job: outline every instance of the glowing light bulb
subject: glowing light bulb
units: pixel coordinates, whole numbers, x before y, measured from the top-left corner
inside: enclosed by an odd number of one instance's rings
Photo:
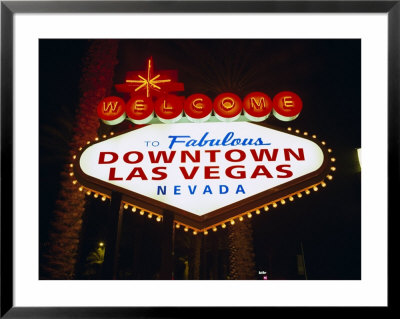
[[[106,197],[104,195],[102,198],[102,201],[106,201]]]
[[[188,232],[189,228],[188,230],[188,227],[185,227],[184,230],[186,232]]]
[[[235,223],[234,219],[233,221],[232,219],[230,222],[231,225],[234,225]]]
[[[73,155],[73,159],[76,159],[77,156],[75,155]]]
[[[324,141],[322,141],[321,144],[324,145],[327,143]]]
[[[102,247],[104,246],[104,243],[103,242],[99,242],[99,246]]]
[[[290,127],[288,127],[287,130],[290,131],[293,129]]]
[[[176,228],[179,229],[180,228],[180,224],[176,224]]]
[[[91,144],[90,143],[90,141],[87,141],[87,145]]]
[[[336,171],[336,167],[331,167],[331,171]]]
[[[70,171],[69,176],[73,176],[74,174],[75,173],[71,172]]]
[[[326,150],[330,153],[333,151],[330,149]]]
[[[313,189],[314,191],[318,191],[318,187],[316,186],[314,186]]]
[[[258,215],[261,213],[259,209],[257,209],[256,212],[257,216]]]
[[[335,162],[337,160],[335,158],[331,158],[331,162]]]
[[[193,235],[197,235],[197,231],[193,231]]]
[[[289,199],[291,201],[295,200],[294,199],[293,196],[290,196]]]
[[[208,235],[208,231],[206,229],[204,232],[204,235]]]
[[[322,187],[326,187],[326,183],[324,182],[322,182],[321,185]]]
[[[213,231],[216,232],[217,230],[217,228],[215,227],[213,227]]]
[[[134,212],[136,212],[136,207],[132,207],[131,211]]]
[[[221,226],[222,228],[226,228],[226,224],[224,222]]]
[[[161,221],[161,217],[159,215],[156,219],[157,222],[160,222]]]
[[[243,221],[244,220],[242,215],[241,217],[240,215],[239,220],[239,221]]]
[[[283,199],[280,201],[282,205],[283,205],[287,202]]]
[[[312,135],[312,139],[313,137],[315,140],[316,136],[317,135]]]
[[[248,218],[252,218],[252,214],[250,213],[248,213],[247,216]]]
[[[83,186],[79,187],[79,191],[83,191],[83,187],[81,187]]]
[[[124,207],[124,209],[128,209],[128,204],[125,204]]]
[[[300,132],[298,129],[294,131],[297,133],[301,133]]]
[[[79,150],[80,151],[84,148],[80,147]]]
[[[110,132],[110,135],[113,136],[114,134],[114,132]]]
[[[77,180],[74,180],[72,183],[75,185],[76,183],[77,185]]]
[[[144,210],[142,210],[139,212],[141,213],[139,214],[143,216],[145,214]]]
[[[87,195],[91,195],[91,191],[90,190],[86,192]]]
[[[310,194],[310,191],[308,189],[304,192],[308,195]]]
[[[269,211],[269,207],[267,205],[265,206],[264,207],[264,211]]]
[[[307,136],[308,136],[308,132],[304,132],[304,135]]]
[[[327,178],[330,180],[334,179],[333,178],[333,176],[331,175],[327,175]]]
[[[302,194],[300,192],[297,194],[298,198],[301,198],[302,196]]]
[[[72,162],[69,166],[72,168],[73,166]]]
[[[273,203],[272,207],[273,206],[275,208],[278,206],[277,203]]]
[[[106,138],[107,136],[105,134],[101,137]]]
[[[98,141],[100,139],[97,137],[96,136],[95,141]]]
[[[150,219],[151,219],[153,215],[150,213],[148,215],[149,220]]]
[[[94,196],[94,198],[98,198],[99,194],[97,193],[95,193]]]

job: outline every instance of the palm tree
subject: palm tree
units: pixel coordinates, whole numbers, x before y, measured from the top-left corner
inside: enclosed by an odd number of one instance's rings
[[[67,161],[61,174],[61,187],[52,220],[52,226],[49,236],[49,243],[48,248],[44,255],[44,262],[41,266],[42,272],[47,279],[75,279],[75,268],[77,263],[80,238],[82,226],[82,219],[85,209],[85,194],[78,191],[77,187],[72,182],[68,173],[70,168]],[[96,108],[100,100],[109,94],[113,84],[114,67],[117,63],[117,57],[118,40],[95,40],[90,43],[86,56],[83,61],[83,66],[80,84],[81,96],[78,110],[76,114],[73,136],[69,144],[69,159],[71,160],[77,149],[96,136],[99,124]]]
[[[228,236],[229,240],[229,259],[230,263],[229,272],[229,279],[233,279],[246,280],[256,279],[256,272],[255,267],[253,243],[252,232],[252,226],[250,221],[244,221],[235,224],[234,226],[229,228],[229,232]]]

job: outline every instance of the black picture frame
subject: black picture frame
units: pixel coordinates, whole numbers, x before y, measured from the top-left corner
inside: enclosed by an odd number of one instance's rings
[[[15,307],[13,299],[13,203],[13,76],[13,25],[14,13],[120,13],[124,12],[155,13],[208,13],[239,12],[254,13],[258,12],[281,13],[388,13],[388,111],[390,115],[388,119],[388,195],[389,213],[399,209],[393,195],[399,184],[399,128],[398,124],[400,99],[400,1],[395,1],[1,1],[1,201],[1,317],[10,318],[127,318],[138,317],[164,317],[173,318],[188,315],[194,309],[182,308],[146,308],[78,307]],[[224,309],[204,309],[196,310],[196,315],[203,314],[223,315]],[[246,308],[242,308],[238,313],[239,315]],[[388,302],[389,308],[391,303],[389,298]]]

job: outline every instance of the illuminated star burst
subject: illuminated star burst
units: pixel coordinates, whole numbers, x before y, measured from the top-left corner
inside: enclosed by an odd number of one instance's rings
[[[130,83],[139,84],[139,86],[135,89],[135,93],[144,88],[146,89],[146,96],[150,98],[150,90],[153,89],[157,90],[161,90],[161,88],[158,84],[171,82],[171,79],[159,79],[161,75],[159,74],[153,76],[153,66],[152,59],[148,59],[147,70],[147,78],[144,77],[139,74],[136,76],[140,79],[136,80],[126,80],[126,82]]]

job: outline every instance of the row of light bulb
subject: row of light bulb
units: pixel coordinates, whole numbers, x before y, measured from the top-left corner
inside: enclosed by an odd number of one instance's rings
[[[303,196],[301,191],[276,201],[270,203],[251,211],[227,220],[221,223],[212,226],[206,229],[200,231],[200,230],[193,229],[193,235],[197,235],[199,232],[203,232],[204,235],[208,235],[210,231],[217,232],[219,225],[223,229],[227,228],[227,224],[234,225],[236,223],[235,219],[241,222],[245,220],[245,216],[249,219],[253,217],[253,213],[260,216],[262,208],[266,212],[270,211],[270,206],[277,208],[279,202],[282,206],[286,204],[286,199],[293,202],[296,195],[299,199]],[[326,187],[327,184],[323,181],[319,183],[302,191],[307,195],[311,194],[311,190],[315,191],[315,192],[319,190],[318,186]],[[184,231],[187,232],[189,231],[189,226],[182,225],[184,227]],[[181,228],[181,223],[176,222],[176,228]],[[328,175],[330,180],[333,178],[331,175]]]

